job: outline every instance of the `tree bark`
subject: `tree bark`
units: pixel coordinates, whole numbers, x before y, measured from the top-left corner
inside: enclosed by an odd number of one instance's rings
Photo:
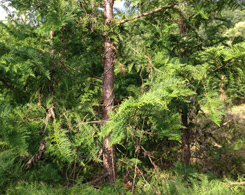
[[[181,129],[182,133],[182,137],[181,156],[181,162],[182,160],[185,164],[189,164],[190,162],[191,153],[190,150],[190,139],[191,131],[188,126],[188,115],[189,109],[188,111],[188,106],[185,104],[182,109],[182,113],[181,117],[182,123],[185,128]],[[180,31],[180,35],[181,35],[183,40],[185,41],[186,39],[186,37],[184,37],[187,32],[187,31],[183,16],[181,14],[180,16],[179,25]],[[184,58],[188,58],[187,54],[186,56],[186,51],[184,50],[182,54],[181,52],[181,57]],[[186,10],[185,9],[185,5],[183,3],[181,7],[182,11]]]
[[[114,48],[109,37],[105,36],[104,41],[104,47],[105,51],[104,60],[104,68],[103,89],[103,120],[108,120],[109,118],[109,114],[112,110],[112,108],[114,105],[114,91],[113,93],[114,85],[114,52],[115,54]],[[116,177],[117,176],[116,161],[114,146],[115,145],[109,146],[110,144],[111,132],[109,135],[105,137],[104,141],[103,152],[103,162],[105,174],[110,173],[106,178],[106,182],[111,183],[115,183]],[[105,17],[105,25],[108,25],[113,18],[113,8],[114,0],[106,0],[104,1],[105,9],[104,13]]]
[[[181,159],[185,164],[189,164],[190,162],[191,153],[190,150],[190,129],[188,127],[188,115],[186,111],[182,111],[181,120],[182,118],[182,123],[185,128],[182,129],[182,138],[181,155]]]

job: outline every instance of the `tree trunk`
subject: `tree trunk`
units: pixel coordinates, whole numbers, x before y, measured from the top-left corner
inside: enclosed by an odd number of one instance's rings
[[[181,155],[181,159],[184,163],[189,164],[190,162],[191,153],[190,152],[190,130],[188,127],[188,107],[187,105],[183,105],[181,119],[182,119],[182,123],[185,128],[182,129],[182,138]],[[186,39],[186,37],[182,37],[187,33],[187,31],[183,16],[181,14],[180,16],[179,24],[180,30],[180,35],[181,35],[183,40],[185,41]],[[186,51],[184,50],[182,54],[181,52],[181,57],[184,58],[188,58],[187,54],[186,56]],[[184,11],[185,7],[185,6],[183,3],[181,9]]]
[[[182,110],[181,120],[182,118],[182,123],[185,128],[182,129],[182,138],[181,155],[181,159],[185,164],[189,164],[190,162],[191,153],[190,152],[190,129],[188,129],[188,115],[185,109]],[[187,106],[186,107],[187,109]]]
[[[109,114],[112,110],[112,106],[114,106],[114,95],[113,91],[114,87],[114,52],[115,52],[112,46],[111,40],[106,35],[104,41],[105,39],[104,47],[105,51],[104,60],[104,68],[103,89],[103,120],[108,120],[109,118]],[[114,146],[109,146],[110,142],[111,132],[109,135],[105,137],[104,141],[103,152],[103,162],[105,174],[109,172],[110,174],[106,178],[106,182],[111,183],[115,183],[117,170],[116,169],[116,160]],[[105,7],[105,12],[104,10],[105,20],[105,25],[108,25],[113,18],[113,8],[114,0],[106,0],[104,1]]]

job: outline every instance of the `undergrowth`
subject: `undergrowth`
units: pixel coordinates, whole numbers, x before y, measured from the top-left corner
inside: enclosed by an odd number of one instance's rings
[[[156,170],[149,170],[145,175],[148,181],[146,181],[142,176],[137,176],[135,183],[135,187],[133,188],[129,186],[130,181],[126,182],[122,180],[118,180],[114,185],[102,184],[99,188],[89,185],[84,185],[78,180],[76,184],[72,186],[66,186],[46,184],[43,182],[28,182],[20,181],[12,185],[6,190],[6,194],[11,195],[44,195],[48,194],[55,195],[63,194],[67,195],[80,194],[88,195],[92,194],[94,195],[107,194],[114,195],[122,194],[120,195],[135,194],[140,194],[144,195],[151,194],[178,195],[220,195],[241,194],[241,195],[245,193],[245,186],[241,185],[233,185],[233,183],[227,180],[222,180],[218,179],[211,174],[207,174],[199,173],[192,167],[188,167],[180,163],[176,163],[176,168],[172,171],[162,171],[158,174]]]

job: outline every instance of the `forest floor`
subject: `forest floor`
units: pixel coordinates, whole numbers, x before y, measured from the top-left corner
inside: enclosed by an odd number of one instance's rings
[[[243,128],[245,131],[245,104],[240,104],[242,105],[234,106],[230,109],[228,110],[227,115],[234,119],[237,123],[242,124],[244,125]]]

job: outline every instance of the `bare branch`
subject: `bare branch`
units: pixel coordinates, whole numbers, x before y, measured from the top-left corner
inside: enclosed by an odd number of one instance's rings
[[[142,17],[147,16],[153,14],[162,10],[168,9],[173,7],[177,4],[171,4],[169,5],[164,7],[158,8],[152,11],[145,13],[142,14],[131,18],[124,19],[120,21],[120,24],[122,24],[131,20],[138,19]]]
[[[63,63],[62,64],[77,72],[81,74],[82,72],[70,66]]]
[[[188,83],[185,85],[188,86],[194,83],[194,81],[192,81]]]
[[[37,117],[39,118],[35,118],[22,121],[12,121],[16,123],[30,122],[42,119],[46,118],[44,117]]]
[[[81,74],[83,73],[81,71],[74,68],[66,64],[62,63],[63,65],[68,67],[73,70]],[[87,77],[95,78],[101,80],[103,80],[103,78],[93,75]]]
[[[152,156],[151,152],[147,151],[143,146],[139,146],[141,147],[142,150],[143,148],[144,154],[145,155],[147,155],[151,163],[154,167],[158,174],[157,183],[157,185],[159,180],[160,174],[160,173],[157,165],[153,162],[152,157]]]
[[[105,174],[90,182],[88,182],[81,185],[88,185],[93,184],[108,176],[112,174],[112,172],[109,172],[105,173]]]
[[[126,162],[121,159],[118,160],[128,165],[130,165],[134,167],[138,170],[146,184],[149,185],[151,185],[149,183],[145,178],[142,172],[138,167],[136,164],[132,164],[132,162]]]
[[[13,89],[4,79],[0,78],[0,81],[8,87],[6,88],[9,88],[13,93]]]
[[[178,24],[180,23],[176,21],[171,19],[172,18],[167,17],[168,20],[174,23]]]
[[[95,78],[101,80],[103,80],[103,78],[96,76],[92,75],[88,77]]]
[[[105,87],[102,85],[97,84],[92,82],[88,82],[92,85],[97,86],[103,88]]]
[[[72,128],[83,125],[83,124],[87,124],[98,123],[98,124],[110,122],[112,121],[104,120],[100,120],[98,121],[93,121],[83,122],[76,125],[72,127]]]
[[[29,75],[25,83],[25,84],[22,89],[23,89],[24,91],[27,86],[29,82],[30,77]]]
[[[206,134],[211,133],[211,132],[223,127],[227,125],[232,122],[232,119],[229,120],[218,127],[213,128],[209,130],[203,132],[201,133]]]
[[[228,182],[228,185],[245,185],[245,182]]]
[[[189,18],[193,17],[196,13],[192,13],[189,17]]]
[[[33,164],[40,160],[44,153],[46,149],[45,146],[47,142],[47,141],[42,139],[40,142],[39,148],[37,152],[33,155],[25,165],[26,166],[24,166],[26,170],[28,170],[32,164]]]
[[[64,112],[65,113],[60,113],[57,115],[63,115],[67,113],[69,113],[80,110],[85,109],[83,107],[78,109],[74,109]],[[84,102],[83,101],[83,103],[84,103]]]
[[[213,70],[212,72],[216,72],[221,69],[228,65],[231,61],[228,61],[227,63]]]

